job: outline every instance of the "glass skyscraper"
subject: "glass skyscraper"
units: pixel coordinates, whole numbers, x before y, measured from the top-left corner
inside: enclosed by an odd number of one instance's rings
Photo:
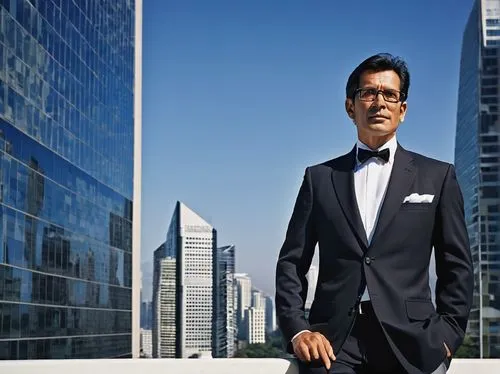
[[[474,266],[475,285],[473,306],[468,327],[468,333],[477,345],[481,357],[500,357],[500,126],[499,115],[500,97],[499,93],[500,41],[500,0],[475,0],[463,37],[459,86],[455,151],[455,162],[458,178],[464,197],[465,213],[468,227]]]
[[[134,198],[134,145],[134,127],[135,21],[136,0],[0,0],[0,359],[33,359],[127,357],[132,355],[132,209]]]

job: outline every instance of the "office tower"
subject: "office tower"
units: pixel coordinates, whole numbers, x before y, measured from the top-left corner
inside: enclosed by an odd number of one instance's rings
[[[141,327],[141,351],[144,359],[145,358],[152,358],[153,347],[152,346],[152,331],[147,329],[142,329]]]
[[[140,226],[141,68],[140,64],[142,0],[77,1],[45,0],[0,1],[0,314],[2,321],[0,340],[0,359],[39,359],[139,357],[139,232]]]
[[[477,345],[481,357],[489,358],[500,357],[500,182],[499,177],[500,167],[499,76],[500,54],[500,1],[478,0],[474,3],[463,35],[457,113],[457,122],[455,148],[455,162],[458,180],[464,196],[465,216],[470,239],[474,268],[475,285],[473,303],[467,332]]]
[[[236,273],[235,277],[237,289],[237,323],[238,331],[237,335],[239,340],[247,340],[246,332],[245,311],[251,307],[252,297],[252,291],[251,280],[247,273]]]
[[[154,358],[176,358],[177,336],[177,303],[178,301],[176,291],[176,260],[166,254],[166,246],[164,242],[155,250],[154,255],[153,290],[153,295],[152,348]]]
[[[253,289],[252,292],[252,297],[251,306],[255,308],[262,309],[266,308],[265,307],[265,300],[264,296],[262,292],[256,289]]]
[[[147,312],[146,307],[147,309],[146,302],[144,301],[142,301],[142,289],[141,291],[141,299],[140,318],[140,326],[141,330],[146,328],[146,324]]]
[[[150,330],[152,329],[152,321],[153,305],[152,301],[142,301],[141,304],[140,325],[141,329]]]
[[[265,320],[266,328],[265,328],[267,333],[271,333],[275,331],[277,328],[276,324],[276,320],[275,305],[273,297],[269,296],[265,296]]]
[[[249,344],[265,343],[266,334],[266,325],[265,321],[266,313],[266,306],[264,297],[263,293],[259,291],[254,289],[252,292],[252,300],[251,307],[245,310],[246,336]]]
[[[146,301],[142,301],[141,300],[140,319],[140,328],[143,329],[147,329],[147,305]],[[141,299],[142,300],[142,296]]]
[[[305,308],[309,310],[311,306],[314,299],[315,292],[318,278],[318,270],[316,266],[315,265],[311,265],[309,270],[306,276],[307,278],[308,284],[307,299],[306,297]]]
[[[235,347],[237,326],[236,316],[237,312],[235,303],[236,297],[236,283],[234,278],[235,268],[235,245],[229,245],[223,247],[217,248],[217,251],[214,263],[214,294],[215,322],[213,342],[214,343],[213,352],[213,357],[222,358],[228,358],[232,357],[236,351],[236,345]]]
[[[265,308],[256,308],[252,307],[245,310],[247,325],[247,336],[248,344],[262,344],[266,342],[265,337]]]
[[[166,327],[171,331],[175,323],[175,357],[179,358],[200,357],[212,357],[213,339],[213,330],[216,320],[213,306],[215,299],[213,290],[214,262],[217,250],[217,234],[215,229],[201,217],[181,202],[177,202],[168,230],[164,249],[155,251],[155,264],[162,257],[170,258],[175,264],[175,295],[171,295],[168,301],[169,306],[175,303],[175,321],[158,321],[158,317],[154,317],[154,323],[159,323],[160,330]],[[153,294],[157,293],[157,288],[154,284]],[[158,307],[154,305],[155,313],[158,313]],[[170,278],[173,271],[171,269],[168,274]],[[153,336],[153,344],[155,347],[155,336]]]
[[[146,304],[146,316],[145,321],[146,329],[152,330],[152,326],[153,306],[152,301],[147,301]]]

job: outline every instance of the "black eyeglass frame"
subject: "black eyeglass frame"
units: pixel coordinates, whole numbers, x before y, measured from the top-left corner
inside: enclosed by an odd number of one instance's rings
[[[359,88],[354,91],[354,96],[358,96],[358,97],[361,101],[370,102],[374,102],[379,93],[383,95],[382,96],[386,102],[394,103],[403,102],[405,101],[406,96],[403,92],[396,90],[380,90],[373,88]],[[372,100],[367,99],[363,99],[361,93],[364,91],[376,91],[374,96]],[[399,97],[396,99],[388,99],[385,94],[386,91],[394,92],[399,94]]]

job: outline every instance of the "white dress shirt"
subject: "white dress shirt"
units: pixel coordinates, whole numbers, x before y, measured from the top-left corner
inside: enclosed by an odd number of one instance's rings
[[[382,146],[375,150],[378,151],[387,148],[390,150],[389,161],[385,162],[378,158],[371,158],[362,164],[358,162],[356,156],[356,166],[354,172],[354,185],[357,204],[369,244],[371,242],[378,220],[380,211],[385,195],[394,162],[394,157],[397,147],[397,141],[395,136]],[[359,148],[371,150],[370,148],[358,140],[357,144],[356,155]],[[362,301],[369,300],[368,292],[366,287],[362,297]]]
[[[397,147],[396,135],[376,151],[388,148],[390,152],[389,161],[385,162],[378,158],[371,158],[362,164],[357,161],[357,153],[359,148],[372,150],[358,139],[356,150],[356,164],[354,172],[354,183],[356,199],[358,208],[368,241],[370,243],[374,233],[382,204],[384,199],[394,162],[394,157]],[[362,301],[369,300],[369,295],[366,287],[361,299]],[[299,334],[310,330],[303,330],[296,334],[292,339],[292,343]]]

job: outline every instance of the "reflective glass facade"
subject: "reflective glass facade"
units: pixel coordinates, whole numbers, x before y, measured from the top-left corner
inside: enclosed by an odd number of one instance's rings
[[[134,0],[0,0],[0,359],[75,358],[124,357],[131,355],[132,303],[132,225],[134,104]]]
[[[500,45],[497,40],[500,29],[500,1],[479,0],[474,3],[463,37],[459,87],[455,157],[457,175],[464,197],[465,210],[474,264],[475,285],[474,290],[474,302],[469,321],[468,332],[476,344],[481,357],[489,358],[500,357],[500,164],[500,131],[499,110],[500,100],[499,89]]]

